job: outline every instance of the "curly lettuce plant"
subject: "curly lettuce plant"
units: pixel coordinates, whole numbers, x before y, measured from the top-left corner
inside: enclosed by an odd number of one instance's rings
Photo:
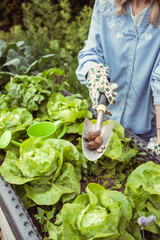
[[[160,236],[160,165],[155,163],[151,161],[148,162],[143,164],[136,168],[130,175],[127,180],[125,187],[125,194],[128,196],[133,208],[133,222],[131,227],[130,225],[130,231],[133,231],[138,233],[139,229],[139,228],[136,227],[138,217],[142,217],[143,216],[147,217],[151,215],[155,215],[156,217],[156,221],[154,222],[149,223],[148,225],[144,227],[144,230],[151,232]],[[133,228],[138,230],[133,230]]]
[[[88,119],[92,118],[92,114],[89,110],[87,100],[83,99],[81,95],[77,94],[76,94],[69,96],[64,97],[62,94],[58,93],[54,93],[49,99],[48,101],[47,108],[49,116],[52,121],[61,120],[65,122],[67,126],[67,133],[77,133],[80,122],[81,124],[86,116]]]
[[[92,240],[94,239],[101,240],[99,239],[112,240],[124,239],[131,240],[135,239],[125,230],[132,216],[132,209],[130,204],[126,198],[123,193],[117,191],[105,190],[105,188],[98,184],[94,183],[89,183],[86,189],[86,192],[78,196],[72,203],[68,203],[64,204],[62,209],[59,215],[57,215],[57,219],[55,223],[52,227],[52,235],[53,239],[64,239],[68,240],[72,239],[81,240]]]
[[[36,75],[33,75],[29,76],[25,74],[24,75],[20,75],[16,74],[15,76],[10,78],[10,81],[6,84],[5,88],[8,92],[5,94],[0,93],[0,109],[3,109],[7,107],[25,107],[28,111],[33,112],[34,112],[38,111],[39,107],[48,101],[49,97],[51,96],[53,92],[59,92],[63,91],[66,84],[65,82],[60,83],[62,84],[57,83],[56,76],[62,76],[64,72],[63,71],[59,69],[51,68],[51,69],[41,72]]]
[[[20,157],[18,158],[15,154],[8,150],[3,163],[0,167],[0,173],[4,179],[6,181],[14,185],[16,190],[19,191],[20,188],[29,200],[32,200],[32,206],[36,204],[41,205],[52,205],[57,204],[61,200],[64,202],[68,200],[72,199],[80,193],[80,167],[81,163],[79,159],[79,153],[74,145],[68,141],[60,139],[50,139],[43,141],[37,138],[29,138],[23,142],[20,147]],[[26,205],[28,200],[22,199],[23,202],[26,208],[31,206]]]

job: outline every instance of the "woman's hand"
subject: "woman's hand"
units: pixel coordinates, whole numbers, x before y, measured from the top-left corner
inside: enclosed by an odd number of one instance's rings
[[[159,156],[160,158],[160,128],[157,129],[157,134],[156,145],[153,147],[152,151],[156,153],[158,157]]]
[[[152,151],[156,153],[156,155],[160,157],[160,143],[158,144],[156,144],[152,149]]]
[[[95,63],[91,68],[88,73],[87,80],[87,87],[89,88],[89,92],[92,103],[92,108],[95,109],[97,108],[100,92],[104,93],[109,103],[113,105],[115,102],[115,98],[117,94],[117,93],[113,91],[118,87],[118,85],[114,83],[110,83],[108,79],[109,77],[109,67],[103,64],[99,64]],[[106,114],[110,115],[110,116],[112,115],[108,108]]]
[[[153,151],[155,154],[156,152],[156,155],[160,157],[160,143],[157,137],[152,137],[149,142],[147,147]]]
[[[159,157],[160,155],[160,105],[155,105],[156,114],[156,118],[157,132],[156,142],[154,146],[152,147],[152,151],[155,152]]]

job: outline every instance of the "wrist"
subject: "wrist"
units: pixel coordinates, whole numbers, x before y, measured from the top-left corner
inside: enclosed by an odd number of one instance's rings
[[[107,65],[100,63],[94,63],[91,67],[88,72],[88,77],[92,77],[96,76],[94,77],[98,76],[98,78],[107,78],[108,80],[109,76],[109,67]]]

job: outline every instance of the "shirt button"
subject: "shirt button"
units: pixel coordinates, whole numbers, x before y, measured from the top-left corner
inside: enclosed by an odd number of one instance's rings
[[[149,33],[150,34],[146,34],[145,37],[147,39],[153,38],[151,37],[153,36]]]
[[[120,32],[117,33],[117,38],[122,38],[123,36],[124,35]]]

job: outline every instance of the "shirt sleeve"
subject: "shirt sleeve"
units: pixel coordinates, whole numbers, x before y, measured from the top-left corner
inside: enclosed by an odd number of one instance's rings
[[[104,57],[101,44],[100,35],[100,1],[98,0],[96,0],[95,3],[93,10],[91,22],[89,31],[88,38],[85,42],[85,45],[83,49],[79,52],[78,56],[78,60],[79,64],[77,69],[76,72],[77,77],[81,83],[82,84],[86,84],[86,80],[87,74],[89,70],[94,63],[104,63]]]
[[[153,96],[153,104],[156,105],[160,105],[160,52],[159,54],[159,58],[158,63],[153,71],[151,83],[151,87]]]

